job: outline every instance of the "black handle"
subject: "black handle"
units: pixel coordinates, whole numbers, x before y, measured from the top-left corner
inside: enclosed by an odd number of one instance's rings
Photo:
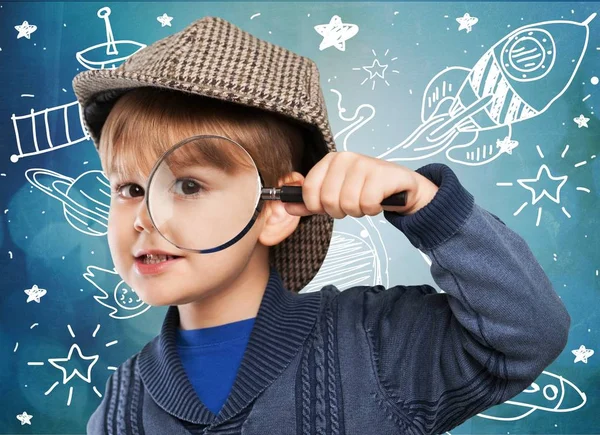
[[[302,192],[302,186],[285,186],[285,185],[281,187],[280,194],[280,200],[284,202],[303,203]],[[406,206],[406,191],[401,191],[403,192],[393,194],[382,201],[380,205],[399,206]]]

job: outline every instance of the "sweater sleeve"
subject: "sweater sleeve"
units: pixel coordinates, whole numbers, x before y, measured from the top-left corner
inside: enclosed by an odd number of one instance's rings
[[[405,234],[412,244],[430,257],[432,277],[445,293],[439,293],[431,286],[396,286],[386,289],[382,286],[369,287],[362,293],[363,321],[380,387],[389,401],[418,427],[421,433],[435,434],[447,431],[486,409],[510,399],[528,387],[562,351],[566,345],[571,319],[549,280],[524,240],[497,217],[475,204],[472,195],[461,185],[452,169],[436,162],[416,170],[440,187],[432,201],[413,215],[384,211],[385,218]]]

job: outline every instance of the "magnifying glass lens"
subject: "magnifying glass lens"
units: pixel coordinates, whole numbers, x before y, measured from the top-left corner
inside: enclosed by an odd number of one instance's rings
[[[174,145],[156,164],[150,176],[147,192],[148,210],[153,223],[162,236],[181,249],[200,251],[208,251],[221,249],[233,243],[243,236],[256,217],[261,187],[260,178],[254,162],[245,149],[232,140],[218,136],[194,136]]]

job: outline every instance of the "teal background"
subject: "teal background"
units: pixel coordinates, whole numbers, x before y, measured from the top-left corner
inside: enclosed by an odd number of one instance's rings
[[[85,235],[66,223],[61,202],[33,187],[23,174],[30,168],[45,168],[73,178],[101,167],[91,140],[12,162],[9,157],[16,153],[16,135],[11,118],[75,101],[70,81],[83,68],[74,53],[107,40],[104,22],[95,15],[102,6],[111,7],[110,23],[116,40],[133,40],[147,45],[176,32],[204,15],[219,15],[262,39],[281,45],[314,60],[318,64],[332,128],[337,133],[349,125],[338,113],[338,96],[332,89],[340,91],[347,118],[363,103],[375,107],[376,117],[347,138],[348,150],[376,156],[404,139],[420,125],[421,97],[431,77],[450,65],[471,68],[489,48],[519,26],[550,20],[582,21],[600,9],[600,3],[484,2],[322,3],[214,2],[156,3],[112,2],[90,3],[55,2],[41,3],[0,3],[0,70],[2,85],[0,104],[0,433],[68,434],[85,432],[85,422],[101,400],[92,387],[103,393],[105,381],[114,368],[158,334],[165,308],[152,308],[130,319],[111,318],[110,310],[96,300],[98,289],[82,276],[88,266],[113,269],[106,237]],[[577,363],[572,352],[582,345],[597,352],[600,335],[599,307],[600,299],[600,237],[598,232],[600,197],[599,129],[600,87],[591,78],[600,76],[600,17],[591,21],[588,48],[570,86],[543,114],[514,125],[512,136],[520,145],[487,165],[471,166],[448,161],[443,152],[424,160],[398,162],[413,169],[435,161],[450,165],[478,204],[495,214],[527,241],[571,314],[572,322],[568,345],[547,371],[570,382],[561,384],[549,375],[540,376],[538,393],[522,393],[513,400],[521,403],[499,405],[493,415],[513,418],[506,421],[477,416],[451,431],[455,434],[600,434],[600,374],[597,354]],[[379,216],[372,220],[385,242],[388,256],[383,281],[386,285],[434,283],[426,262],[405,238]],[[63,374],[47,360],[66,357],[73,343],[77,343],[85,355],[99,355],[89,384],[77,377],[45,394]],[[542,163],[547,165],[553,176],[568,176],[557,205],[546,196],[533,206],[531,193],[516,181],[535,177]],[[334,14],[360,27],[357,35],[346,41],[344,52],[333,47],[318,50],[322,39],[313,26],[328,23]],[[377,76],[361,85],[370,74],[360,67],[371,65],[375,58],[389,65],[384,79]],[[568,53],[577,51],[578,41],[565,33],[557,36],[557,44]],[[479,19],[470,32],[459,31],[456,19],[467,13]],[[25,20],[38,27],[30,39],[17,37],[15,27]],[[96,275],[97,285],[113,290],[120,279],[107,273]],[[36,285],[48,292],[39,302],[28,302],[24,291]],[[356,232],[355,223],[348,219],[336,221],[335,231]],[[540,79],[531,92],[552,92],[553,82]],[[162,27],[155,18],[166,13],[173,18],[171,27]],[[32,416],[31,425],[22,425],[15,416],[25,411]],[[554,195],[557,183],[547,179],[538,185]],[[581,114],[590,119],[587,128],[579,128],[573,119]],[[69,367],[84,372],[87,366],[73,361]],[[540,222],[536,225],[538,207],[543,207]],[[43,367],[26,364],[33,361],[44,361]],[[73,387],[71,404],[67,405],[69,387]],[[567,61],[555,67],[574,68]],[[571,384],[586,395],[584,401]],[[22,144],[31,147],[31,140],[22,139]],[[496,185],[511,182],[510,188]],[[336,140],[341,151],[343,139]]]

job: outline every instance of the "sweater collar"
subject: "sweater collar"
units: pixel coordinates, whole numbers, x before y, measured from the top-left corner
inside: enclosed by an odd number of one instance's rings
[[[177,351],[177,330],[179,326],[179,313],[176,306],[169,307],[159,336],[146,345],[140,352],[138,363],[141,377],[148,392],[155,402],[167,412],[181,419],[197,424],[218,424],[230,419],[243,409],[281,374],[301,348],[316,320],[321,301],[321,292],[294,293],[286,289],[277,271],[271,265],[269,278],[241,364],[229,395],[218,416],[205,406],[197,395],[185,372]]]

